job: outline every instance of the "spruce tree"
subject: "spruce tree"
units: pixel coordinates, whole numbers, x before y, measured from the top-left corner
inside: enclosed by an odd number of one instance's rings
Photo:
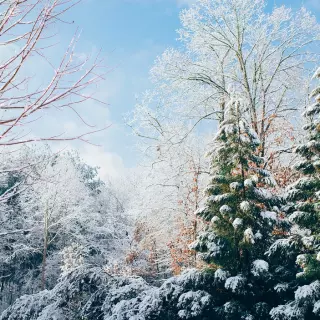
[[[295,169],[301,173],[301,178],[288,188],[288,199],[295,202],[293,213],[289,217],[290,221],[300,227],[300,234],[306,235],[310,237],[308,243],[304,243],[301,252],[304,255],[299,257],[297,262],[302,268],[301,273],[297,276],[309,279],[320,279],[320,244],[319,240],[320,232],[320,120],[319,116],[320,112],[320,85],[311,94],[311,98],[315,98],[315,102],[307,108],[303,115],[307,120],[307,124],[303,127],[307,133],[307,137],[306,141],[297,147],[295,151],[303,159],[295,165]],[[314,76],[320,79],[320,68]]]
[[[264,159],[258,156],[260,142],[257,135],[248,124],[243,115],[241,104],[238,100],[231,100],[227,106],[224,119],[213,142],[212,151],[208,154],[211,158],[210,173],[210,182],[206,190],[207,197],[205,206],[200,209],[195,213],[206,221],[206,230],[199,235],[193,247],[199,254],[204,261],[216,267],[215,276],[224,303],[220,309],[221,319],[267,319],[270,309],[276,302],[270,289],[272,285],[272,279],[265,253],[277,234],[276,229],[283,229],[282,221],[279,217],[279,210],[280,200],[270,192],[270,188],[275,184],[271,174],[264,168]]]
[[[292,225],[290,236],[286,239],[280,240],[271,246],[269,253],[271,258],[277,258],[282,261],[286,268],[288,273],[294,273],[294,277],[288,277],[287,283],[283,283],[295,290],[288,302],[272,310],[271,314],[273,319],[277,320],[320,319],[320,201],[320,92],[320,86],[312,91],[311,98],[316,101],[308,107],[303,114],[304,118],[307,120],[304,129],[306,133],[305,141],[298,146],[295,151],[302,160],[295,165],[295,169],[299,172],[301,177],[293,184],[287,188],[287,197],[289,204],[287,207],[288,218]],[[320,79],[320,67],[313,77]],[[290,288],[286,288],[286,296],[290,297]]]

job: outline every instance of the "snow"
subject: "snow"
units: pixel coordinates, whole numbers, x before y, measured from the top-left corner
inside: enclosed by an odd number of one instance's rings
[[[211,219],[211,223],[215,224],[215,223],[219,221],[221,219],[217,216],[215,216]]]
[[[306,243],[307,245],[310,239],[311,239],[310,237],[312,233],[310,229],[300,227],[296,224],[292,226],[291,231],[292,234],[299,235],[301,238],[302,242],[306,241]]]
[[[296,260],[296,264],[302,267],[306,264],[307,260],[307,256],[305,254],[301,254],[297,256]]]
[[[268,211],[261,211],[261,215],[264,219],[268,219],[276,221],[278,220],[277,218],[277,214],[276,212]]]
[[[313,89],[310,94],[310,97],[315,97],[319,95],[320,93],[320,87],[316,87],[318,88]]]
[[[221,270],[220,268],[216,270],[214,276],[216,280],[221,281],[225,281],[229,276],[229,275],[228,271],[226,271],[222,269]]]
[[[62,273],[62,275],[66,274],[72,271],[81,266],[83,266],[84,262],[84,258],[83,256],[85,252],[85,248],[80,244],[77,243],[73,243],[69,246],[64,248],[61,253],[62,257],[62,261],[63,263],[61,267]]]
[[[253,244],[255,243],[254,239],[254,235],[252,230],[251,228],[247,228],[244,232],[244,238],[245,242]]]
[[[293,248],[293,250],[296,246],[296,242],[294,237],[288,237],[290,238],[280,239],[276,240],[270,247],[266,253],[266,254],[269,258],[276,255],[282,256],[280,255],[284,254],[288,254],[289,251],[290,253],[290,249]]]
[[[208,250],[212,256],[215,256],[219,254],[223,250],[224,246],[219,244],[220,243],[217,243],[213,241],[209,242],[208,241],[207,246]]]
[[[259,230],[254,236],[255,239],[259,240],[263,238],[263,236]]]
[[[307,248],[312,248],[314,244],[315,240],[315,237],[313,236],[304,236],[301,238],[303,245]],[[305,231],[307,231],[306,229]]]
[[[315,313],[318,317],[320,314],[320,300],[319,300],[314,304],[313,313]]]
[[[281,283],[277,284],[274,288],[275,291],[279,293],[287,291],[289,287],[288,283]]]
[[[296,277],[297,279],[302,278],[303,278],[307,275],[306,274],[303,270],[302,272],[298,272],[296,275]]]
[[[246,278],[241,275],[236,275],[238,276],[230,277],[228,278],[225,283],[225,287],[227,290],[231,290],[234,293],[240,294],[243,290],[246,283]]]
[[[320,66],[313,75],[312,78],[312,79],[319,78],[320,76]]]
[[[226,201],[230,199],[231,194],[227,193],[219,195],[213,195],[208,197],[208,201],[212,201],[214,203],[218,203],[218,204]]]
[[[252,180],[250,179],[246,179],[244,182],[244,186],[247,188],[252,188],[254,185]]]
[[[200,207],[196,210],[194,214],[196,215],[200,215],[208,211],[208,206],[204,206]]]
[[[228,214],[232,212],[231,206],[230,208],[228,205],[224,205],[220,207],[220,210],[219,210],[222,215]]]
[[[236,218],[233,222],[232,224],[234,228],[234,229],[238,229],[243,223],[243,219],[239,218]]]
[[[289,190],[300,189],[305,189],[305,188],[309,189],[313,187],[313,186],[317,184],[318,180],[314,178],[310,177],[302,177],[297,181],[291,185],[290,184]]]
[[[305,319],[304,316],[303,311],[294,303],[292,302],[285,305],[280,305],[276,307],[271,310],[270,315],[272,320],[292,320]]]
[[[264,201],[268,200],[272,200],[273,199],[273,195],[269,190],[262,188],[256,188],[254,189],[255,195],[256,195],[258,199],[260,199]]]
[[[193,292],[195,291],[190,291],[181,295],[180,295],[177,306],[177,307],[182,309],[178,311],[178,316],[182,319],[189,319],[203,315],[202,314],[204,309],[209,306],[212,300],[211,295],[210,295],[204,291],[200,291]]]
[[[249,202],[247,201],[242,201],[240,204],[240,208],[243,212],[248,213],[251,211],[251,206]]]
[[[305,116],[311,116],[320,112],[320,105],[317,103],[315,103],[307,107],[304,113],[302,114]]]
[[[260,276],[268,272],[269,270],[269,266],[268,262],[267,262],[263,260],[255,260],[252,265],[251,273],[255,276]]]
[[[242,189],[242,184],[238,182],[231,182],[229,186],[231,191],[238,191]]]
[[[295,223],[295,220],[300,217],[300,216],[304,214],[305,213],[300,211],[296,211],[294,212],[289,216],[289,220],[291,223]]]
[[[305,285],[298,288],[295,292],[295,299],[296,303],[300,306],[305,306],[305,307],[309,306],[314,303],[319,299],[320,295],[320,281],[316,280],[318,281],[315,281],[309,285]]]

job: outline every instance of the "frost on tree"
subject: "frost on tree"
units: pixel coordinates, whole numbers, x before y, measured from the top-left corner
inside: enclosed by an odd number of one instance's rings
[[[194,247],[208,263],[219,265],[206,271],[189,270],[178,276],[167,279],[158,287],[150,286],[143,278],[109,275],[109,269],[91,269],[83,264],[77,250],[66,249],[67,258],[65,262],[66,270],[58,283],[52,290],[40,292],[36,295],[22,297],[4,313],[1,320],[21,320],[24,314],[32,314],[30,320],[55,319],[75,319],[79,316],[89,320],[136,319],[161,319],[165,320],[184,319],[211,319],[226,320],[251,319],[260,320],[267,319],[270,309],[274,306],[272,277],[269,264],[264,253],[273,240],[272,230],[282,227],[282,221],[278,217],[278,209],[279,199],[263,188],[273,183],[272,176],[262,168],[263,159],[255,155],[260,141],[241,115],[241,105],[238,100],[231,100],[226,111],[225,118],[214,141],[211,153],[211,182],[206,191],[208,197],[205,206],[197,211],[198,216],[203,218],[207,227],[205,231],[199,235]]]
[[[204,290],[207,284],[214,281],[212,275],[193,270],[186,272],[179,276],[168,279],[159,288],[148,285],[142,278],[134,277],[111,276],[100,268],[89,269],[81,267],[63,276],[52,290],[46,290],[34,295],[24,296],[19,299],[0,316],[0,320],[62,320],[66,319],[70,320],[83,319],[89,320],[138,319],[161,319],[165,320],[180,319],[204,319],[209,317],[214,311],[213,297]]]
[[[25,148],[17,156],[20,164],[15,166],[24,168],[26,163],[30,163],[25,170],[17,172],[9,170],[7,177],[1,184],[2,192],[10,190],[12,185],[16,187],[15,193],[4,202],[1,202],[0,215],[0,284],[1,288],[0,301],[0,312],[14,302],[20,295],[38,292],[43,288],[51,289],[55,285],[60,273],[67,273],[79,267],[83,264],[93,264],[97,266],[102,266],[115,260],[123,258],[128,244],[129,220],[124,214],[118,203],[118,198],[109,187],[97,178],[95,169],[83,164],[75,154],[53,154],[48,150]],[[8,154],[6,160],[14,163],[18,160]]]
[[[296,148],[296,152],[300,157],[301,160],[295,165],[295,169],[300,173],[301,178],[287,188],[287,197],[289,204],[287,207],[288,218],[292,225],[291,236],[286,239],[279,240],[270,247],[268,254],[273,260],[277,259],[282,262],[283,267],[287,269],[287,284],[295,289],[294,297],[290,298],[287,304],[281,305],[271,311],[272,319],[276,320],[281,319],[289,320],[302,319],[319,319],[320,315],[319,309],[320,289],[318,281],[320,277],[320,243],[319,239],[320,215],[319,199],[320,191],[320,117],[320,87],[318,87],[311,92],[311,97],[315,101],[305,111],[303,115],[307,121],[304,127],[306,134],[305,142],[301,144]],[[315,73],[314,78],[320,79],[320,68]],[[288,288],[284,289],[288,292]]]
[[[303,272],[301,276],[313,279],[319,279],[320,275],[320,244],[319,239],[320,215],[319,217],[320,209],[319,205],[320,193],[320,120],[319,116],[320,112],[320,87],[318,87],[311,92],[311,97],[316,101],[308,107],[304,113],[307,122],[304,128],[307,134],[307,140],[296,148],[296,153],[300,155],[302,160],[295,165],[296,169],[301,173],[302,177],[288,188],[287,196],[290,201],[295,202],[291,211],[290,220],[292,223],[298,225],[300,229],[304,229],[304,234],[300,237],[303,245],[302,252],[305,258],[299,262]],[[320,69],[319,68],[313,77],[320,78]]]
[[[315,63],[312,54],[311,43],[317,42],[320,29],[315,17],[304,8],[296,10],[283,6],[276,6],[272,10],[265,10],[267,5],[274,2],[263,0],[198,0],[188,9],[182,11],[180,15],[181,27],[178,31],[178,48],[168,48],[157,60],[151,71],[151,76],[156,88],[152,93],[147,92],[136,109],[135,116],[140,117],[134,126],[135,130],[143,129],[146,123],[154,128],[150,130],[142,130],[141,136],[153,137],[157,130],[162,133],[167,133],[167,139],[176,143],[183,140],[190,130],[190,122],[194,128],[200,126],[207,120],[223,120],[224,109],[234,86],[239,90],[249,109],[250,122],[261,139],[261,154],[271,150],[276,144],[274,130],[283,133],[291,120],[287,113],[303,104],[306,88],[302,84],[308,83],[305,70]],[[173,118],[181,126],[169,126]],[[282,134],[285,143],[291,142]]]
[[[256,134],[247,123],[244,117],[245,113],[241,108],[241,103],[237,100],[232,99],[227,105],[224,119],[213,141],[212,149],[208,154],[211,160],[210,171],[211,176],[209,184],[206,189],[207,199],[204,206],[195,213],[206,221],[206,228],[199,236],[193,247],[207,263],[220,266],[216,272],[222,291],[225,296],[225,312],[233,312],[239,316],[246,313],[254,315],[257,302],[262,309],[262,313],[266,315],[274,302],[269,296],[271,275],[265,252],[276,237],[276,230],[285,230],[287,223],[281,217],[279,207],[282,201],[270,192],[270,187],[275,183],[270,173],[264,169],[264,159],[257,155],[260,142]]]

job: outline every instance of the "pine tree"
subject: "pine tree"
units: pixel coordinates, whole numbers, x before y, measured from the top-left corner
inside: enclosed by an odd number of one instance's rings
[[[299,256],[297,261],[303,270],[298,276],[310,279],[320,279],[320,243],[319,239],[320,233],[320,120],[319,116],[320,112],[320,86],[311,92],[311,97],[315,98],[316,102],[308,107],[303,115],[307,119],[307,123],[303,129],[308,132],[306,141],[296,148],[296,153],[304,159],[294,166],[301,174],[301,178],[288,188],[288,199],[295,202],[293,213],[290,216],[290,221],[298,226],[302,230],[303,234],[309,236],[307,243],[304,242],[302,252],[303,256]],[[314,76],[320,79],[320,68]]]
[[[287,194],[287,198],[290,203],[287,208],[288,218],[292,225],[291,233],[289,238],[280,240],[272,246],[269,251],[271,257],[278,257],[285,266],[288,272],[294,273],[294,277],[285,284],[290,286],[294,289],[294,295],[287,303],[272,310],[271,314],[273,319],[277,320],[320,319],[320,202],[320,93],[320,86],[313,90],[310,97],[316,101],[306,109],[303,115],[307,121],[304,127],[306,134],[305,142],[300,144],[295,150],[296,154],[300,156],[302,160],[295,165],[295,169],[300,173],[301,177],[295,183],[288,187]],[[320,67],[313,77],[320,79]]]
[[[270,188],[275,183],[270,173],[264,169],[264,159],[257,155],[260,143],[256,133],[250,127],[242,114],[241,103],[236,100],[231,100],[226,108],[225,117],[214,140],[212,150],[209,154],[211,161],[210,171],[211,181],[206,190],[207,198],[205,206],[197,211],[197,215],[205,220],[207,226],[205,231],[200,234],[193,247],[208,264],[213,264],[219,268],[214,274],[220,284],[221,295],[225,295],[225,303],[222,308],[224,314],[223,319],[245,319],[244,315],[248,316],[248,319],[266,319],[274,301],[269,287],[272,282],[272,277],[269,271],[269,264],[266,260],[265,252],[285,226],[280,217],[279,207],[281,200],[270,192]]]

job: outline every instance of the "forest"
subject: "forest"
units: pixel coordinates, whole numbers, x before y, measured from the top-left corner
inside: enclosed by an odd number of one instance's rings
[[[81,32],[77,30],[60,56],[55,52],[53,61],[48,54],[68,23],[65,17],[82,4],[77,0],[0,0],[0,320],[286,320],[320,320],[320,27],[316,13],[303,7],[269,3],[265,0],[197,0],[180,11],[176,47],[169,47],[157,56],[149,73],[152,89],[141,93],[123,121],[138,142],[134,147],[139,156],[139,165],[116,177],[102,178],[99,167],[87,163],[76,148],[70,149],[60,147],[64,141],[91,145],[94,134],[107,135],[110,126],[95,126],[87,122],[84,110],[95,113],[95,104],[108,104],[96,94],[97,87],[104,91],[104,79],[113,77],[98,51],[87,57],[77,51]],[[69,134],[59,131],[58,121],[54,120],[56,132],[46,127],[44,118],[54,112],[63,113],[67,119],[76,119],[82,123],[82,133]],[[42,77],[42,63],[49,65],[51,72]],[[32,129],[42,127],[36,135]]]

